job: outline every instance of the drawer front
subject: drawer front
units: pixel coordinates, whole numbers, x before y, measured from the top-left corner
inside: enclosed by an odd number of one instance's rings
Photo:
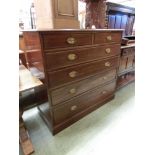
[[[91,45],[92,43],[92,34],[90,33],[84,33],[68,32],[47,32],[49,33],[44,32],[42,35],[43,41],[43,46],[45,50],[48,49],[58,48],[71,47],[87,45]]]
[[[46,53],[46,66],[47,70],[52,70],[57,69],[59,68],[73,65],[85,62],[89,62],[90,61],[108,57],[118,55],[120,54],[120,45],[106,45],[108,46],[103,46],[87,48],[80,49],[76,50],[72,50],[63,52],[51,53]]]
[[[58,124],[70,117],[92,105],[97,104],[100,102],[103,102],[108,95],[112,94],[115,90],[116,83],[115,81],[107,85],[98,87],[98,88],[88,92],[73,99],[66,102],[65,101],[63,105],[57,105],[57,106],[53,108],[54,120],[54,124]]]
[[[98,44],[111,43],[120,43],[121,41],[122,36],[122,32],[102,32],[98,33],[95,33],[94,42],[94,44]]]
[[[85,92],[89,90],[105,83],[109,81],[111,81],[116,78],[116,69],[115,69],[108,71],[109,72],[99,74],[94,76],[87,79],[82,80],[71,84],[64,87],[62,87],[58,89],[54,90],[50,92],[50,95],[52,99],[52,104],[55,105],[59,103],[69,99],[80,94]]]
[[[69,67],[65,69],[53,72],[48,72],[48,81],[50,88],[53,88],[61,85],[67,83],[72,82],[76,80],[80,80],[81,78],[85,78],[89,76],[91,76],[98,73],[109,70],[118,66],[119,57],[114,57],[116,58],[111,58],[98,61],[94,61],[94,62],[88,64],[78,65],[73,67]]]

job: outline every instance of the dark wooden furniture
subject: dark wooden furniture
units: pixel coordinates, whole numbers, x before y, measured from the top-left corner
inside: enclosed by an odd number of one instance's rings
[[[117,69],[119,64],[120,52],[121,39],[122,35],[122,30],[44,30],[40,31],[24,31],[23,34],[27,41],[26,45],[26,49],[30,49],[35,51],[39,51],[40,55],[40,59],[43,62],[41,67],[45,74],[46,83],[48,88],[49,103],[46,103],[39,106],[38,107],[43,118],[51,130],[53,134],[57,133],[97,108],[113,98],[114,96],[116,85]]]
[[[118,72],[117,89],[118,89],[126,85],[135,80],[135,43],[132,43],[127,45],[121,46],[121,54],[119,68]]]
[[[22,34],[19,34],[19,64],[22,64],[27,67],[27,64],[25,50],[25,46],[23,36]]]
[[[48,100],[46,87],[45,83],[45,79],[44,72],[42,66],[43,66],[42,63],[41,51],[39,49],[41,48],[34,45],[38,44],[39,41],[32,38],[38,38],[34,36],[30,38],[32,39],[27,39],[27,37],[23,37],[23,33],[22,32],[19,36],[19,48],[22,53],[19,54],[19,57],[23,65],[27,67],[33,76],[34,76],[43,82],[44,85],[41,86],[36,88],[35,89],[34,95],[33,95],[35,99],[33,99],[35,103],[40,104],[38,103],[43,103],[43,102]],[[35,50],[34,49],[35,46]]]
[[[110,29],[124,29],[122,37],[122,39],[126,38],[127,39],[129,39],[128,44],[122,45],[121,48],[120,60],[118,73],[117,88],[118,89],[126,85],[135,80],[135,43],[134,45],[135,40],[135,36],[132,36],[133,32],[133,27],[135,19],[135,8],[110,2],[107,2],[106,5],[107,5],[106,14],[106,23],[105,28]],[[125,43],[125,40],[124,41],[121,43]]]
[[[25,92],[34,88],[40,87],[42,84],[42,82],[31,74],[29,70],[23,65],[20,65],[19,68],[19,93],[21,100],[20,98],[19,105],[19,138],[21,146],[23,150],[24,155],[28,155],[34,152],[34,149],[31,141],[27,130],[26,128],[23,120],[22,117],[24,110],[24,109],[27,105],[24,104],[24,99],[22,97],[24,92]],[[32,98],[31,99],[32,101]]]
[[[21,50],[19,50],[19,65],[23,65],[26,66],[27,65],[26,62],[25,52]]]
[[[106,14],[106,23],[105,28],[112,29],[124,29],[123,34],[123,36],[128,36],[132,35],[133,27],[135,19],[135,8],[126,6],[124,5],[122,5],[110,2],[107,2],[106,5],[107,5]]]

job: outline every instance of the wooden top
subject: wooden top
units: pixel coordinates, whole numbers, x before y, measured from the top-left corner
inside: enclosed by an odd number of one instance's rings
[[[121,49],[132,47],[135,47],[135,43],[130,43],[132,44],[129,44],[121,46]]]
[[[130,7],[125,5],[120,4],[111,2],[106,2],[107,7],[107,11],[111,10],[109,11],[113,10],[114,11],[122,12],[130,14],[135,14],[135,8],[134,7]]]
[[[23,30],[23,32],[39,32],[50,31],[54,32],[59,31],[59,32],[64,31],[68,32],[66,31],[77,32],[90,32],[88,31],[93,32],[100,32],[104,31],[109,32],[120,31],[124,31],[124,29],[53,29],[49,28],[51,29],[33,29]]]
[[[19,54],[24,54],[24,51],[19,49]]]
[[[19,68],[19,92],[21,92],[37,87],[43,84],[40,80],[33,76],[32,75],[30,71],[23,65],[20,65]]]

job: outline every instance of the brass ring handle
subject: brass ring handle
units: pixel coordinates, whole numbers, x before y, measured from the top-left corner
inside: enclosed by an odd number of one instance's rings
[[[102,94],[106,94],[108,92],[106,91],[102,91]]]
[[[73,88],[68,91],[72,94],[76,93],[76,89],[74,88]]]
[[[108,55],[111,51],[111,49],[110,48],[106,48],[106,50],[105,50]]]
[[[112,39],[112,37],[111,36],[107,36],[107,40],[111,41]]]
[[[74,111],[78,108],[76,107],[78,106],[75,105],[71,106],[70,110],[73,111]]]
[[[73,71],[69,73],[69,77],[73,78],[77,76],[77,72],[75,71]]]
[[[70,59],[71,61],[75,60],[77,56],[75,55],[77,54],[70,54],[67,56],[69,61]]]
[[[68,38],[67,39],[67,43],[72,45],[76,43],[76,39],[74,37],[70,37]]]
[[[110,67],[111,66],[110,62],[106,62],[105,65],[106,67]]]

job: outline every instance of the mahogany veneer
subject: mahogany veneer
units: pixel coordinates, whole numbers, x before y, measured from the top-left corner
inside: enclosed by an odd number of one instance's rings
[[[111,29],[107,30],[102,29],[98,30],[51,30],[29,31],[24,31],[23,34],[26,39],[26,44],[28,51],[31,47],[31,50],[38,51],[38,57],[40,61],[40,67],[45,74],[45,82],[47,86],[48,90],[49,103],[47,103],[38,107],[41,115],[49,127],[53,134],[55,134],[59,132],[84,116],[110,100],[114,97],[116,87],[117,71],[119,64],[122,30],[113,30]]]

